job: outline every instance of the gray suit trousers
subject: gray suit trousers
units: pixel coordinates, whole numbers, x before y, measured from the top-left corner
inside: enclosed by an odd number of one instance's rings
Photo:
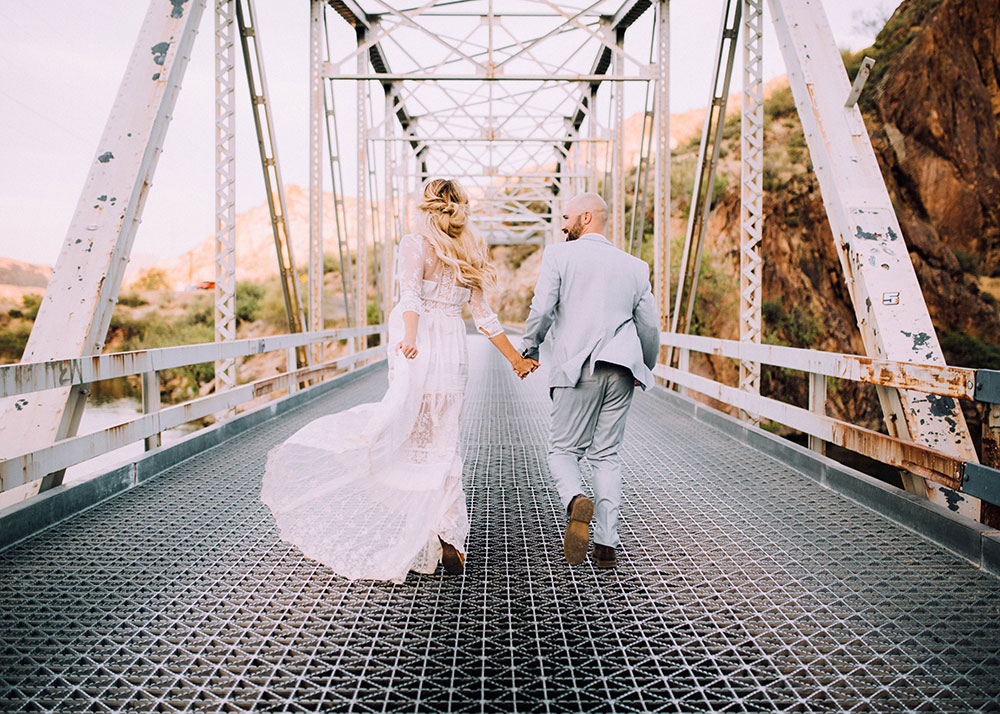
[[[587,363],[576,387],[551,387],[552,407],[548,457],[549,467],[564,507],[576,494],[583,493],[580,461],[585,455],[593,469],[593,487],[595,506],[594,542],[616,548],[619,544],[617,525],[622,489],[619,450],[634,389],[634,377],[628,368],[598,361],[592,376]]]

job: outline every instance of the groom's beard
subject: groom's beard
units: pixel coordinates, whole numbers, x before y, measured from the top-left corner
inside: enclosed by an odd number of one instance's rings
[[[566,241],[572,241],[577,239],[581,236],[583,228],[581,220],[579,216],[574,223],[567,229],[562,230],[566,236]]]

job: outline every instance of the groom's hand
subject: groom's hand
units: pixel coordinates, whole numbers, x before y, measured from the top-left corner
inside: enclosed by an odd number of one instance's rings
[[[518,377],[523,380],[526,375],[529,374],[538,368],[539,364],[536,360],[529,358],[521,357],[513,366],[513,368]]]

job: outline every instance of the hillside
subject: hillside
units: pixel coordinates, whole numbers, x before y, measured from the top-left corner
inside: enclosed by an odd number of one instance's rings
[[[851,77],[865,54],[878,60],[861,102],[864,117],[926,301],[948,362],[955,365],[1000,368],[1000,316],[997,309],[997,277],[1000,273],[1000,183],[996,177],[1000,159],[1000,87],[997,80],[999,61],[996,27],[1000,27],[1000,6],[971,0],[907,0],[901,4],[871,47],[845,59]],[[764,230],[761,250],[764,261],[763,303],[766,341],[825,350],[864,353],[799,120],[788,89],[775,91],[765,103]],[[724,187],[710,220],[704,270],[708,277],[699,289],[699,331],[722,337],[737,337],[738,235],[738,126],[733,126],[720,169]],[[869,388],[840,385],[831,396],[832,413],[875,428],[881,424],[881,414]],[[765,370],[763,392],[804,404],[807,384],[800,376],[781,370]],[[713,360],[703,368],[728,382],[735,383],[735,369],[724,360]],[[980,414],[974,405],[966,411],[974,437],[978,440]]]

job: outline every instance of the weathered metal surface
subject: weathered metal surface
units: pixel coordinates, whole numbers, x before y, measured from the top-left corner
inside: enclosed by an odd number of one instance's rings
[[[647,82],[651,80],[650,70],[639,70],[639,74],[614,73],[610,74],[577,74],[555,75],[542,73],[534,74],[515,74],[473,75],[438,73],[401,73],[379,74],[378,80],[388,82],[411,81],[458,82],[534,82],[593,83],[606,81],[613,82]],[[358,80],[373,79],[364,73],[346,74],[328,70],[328,78],[338,80]]]
[[[652,159],[654,171],[654,223],[653,291],[659,310],[661,329],[667,328],[670,323],[670,259],[671,255],[670,234],[671,201],[670,190],[671,160],[670,137],[670,80],[669,76],[670,56],[670,0],[658,0],[656,19],[656,73],[654,115],[654,150]]]
[[[143,416],[100,431],[59,441],[50,446],[0,460],[0,492],[28,483],[53,471],[63,469],[138,441],[157,435],[163,431],[220,411],[232,409],[250,400],[279,389],[295,389],[299,383],[307,379],[320,377],[364,360],[385,356],[385,347],[376,347],[336,359],[316,367],[305,367],[289,373],[244,384],[227,391],[156,411],[152,410]]]
[[[565,565],[560,544],[566,516],[546,469],[545,427],[550,405],[543,373],[519,382],[485,339],[470,347],[470,375],[461,445],[471,528],[465,577],[410,574],[403,585],[342,579],[283,541],[258,493],[268,451],[313,420],[383,396],[384,371],[351,382],[184,461],[131,489],[0,553],[0,709],[9,714],[127,710],[262,712],[597,712],[865,712],[989,712],[1000,702],[1000,593],[996,579],[924,538],[686,413],[657,392],[635,395],[622,450],[625,484],[617,569]]]
[[[827,376],[822,374],[810,373],[809,378],[808,405],[809,411],[818,414],[822,416],[826,416],[827,387]],[[825,454],[825,441],[814,436],[808,436],[808,443],[809,448],[822,454]]]
[[[660,343],[733,359],[757,361],[765,364],[888,387],[900,388],[932,394],[936,397],[949,397],[963,399],[975,399],[976,370],[939,364],[924,364],[877,359],[863,356],[832,353],[773,345],[757,345],[730,340],[662,332]]]
[[[760,344],[762,332],[761,304],[763,269],[760,247],[763,229],[763,188],[762,184],[764,156],[763,71],[763,0],[739,0],[743,2],[742,17],[743,47],[743,77],[740,149],[741,153],[740,234],[739,334],[741,342]],[[740,388],[747,392],[760,393],[760,364],[751,360],[741,360],[739,371]],[[748,415],[751,421],[757,423],[753,415]]]
[[[671,324],[671,332],[687,333],[691,322],[697,291],[699,269],[709,213],[714,193],[714,185],[722,139],[727,103],[744,0],[726,0],[722,12],[716,49],[716,55],[709,95],[709,103],[704,122],[692,191],[688,223],[680,265],[680,271]]]
[[[369,210],[367,178],[368,167],[369,127],[367,116],[367,83],[359,80],[356,84],[356,116],[357,148],[355,174],[356,199],[355,274],[354,284],[355,288],[354,303],[355,307],[354,322],[356,326],[367,325],[368,279],[368,232]],[[359,74],[367,78],[368,60],[365,54],[359,51],[357,55],[357,69]],[[357,38],[359,49],[364,45],[368,33],[361,29],[357,29]],[[362,349],[362,340],[355,340],[354,349],[358,350]]]
[[[982,456],[981,461],[983,465],[996,469],[1000,469],[1000,403],[988,403],[982,426],[982,435],[981,448]],[[982,523],[996,529],[1000,529],[1000,504],[983,504]]]
[[[583,122],[588,119],[595,142],[609,142],[609,137],[597,137],[591,99],[599,83],[651,82],[657,71],[650,63],[637,60],[616,43],[618,38],[653,4],[648,0],[629,0],[619,5],[604,1],[581,9],[547,3],[532,14],[539,22],[527,22],[515,8],[485,0],[477,11],[441,11],[429,5],[406,10],[385,3],[376,14],[365,14],[357,3],[330,3],[361,37],[356,48],[330,59],[325,71],[331,81],[365,83],[376,78],[386,92],[397,95],[395,116],[404,133],[398,138],[382,121],[367,115],[368,141],[409,144],[419,159],[421,177],[455,177],[470,185],[477,208],[474,219],[488,244],[541,244],[553,231],[552,222],[530,210],[535,200],[520,193],[526,183],[545,178],[546,204],[558,190],[584,174],[572,175],[565,170]],[[555,170],[536,172],[545,149],[541,144],[547,144],[556,150]],[[611,171],[606,189],[609,203],[614,203],[612,184],[625,171]],[[398,52],[400,47],[417,47],[424,44],[436,50],[428,53]],[[457,33],[446,17],[458,22],[468,21],[467,30]],[[407,114],[406,105],[423,108],[418,120]],[[616,211],[612,206],[609,236],[613,238]],[[591,170],[599,152],[596,147],[589,157]],[[396,71],[390,71],[387,56],[391,54]],[[582,59],[597,55],[591,65]]]
[[[967,463],[964,467],[961,490],[982,500],[994,505],[1000,504],[1000,469],[977,463]]]
[[[215,339],[219,342],[233,341],[236,337],[235,293],[236,289],[235,162],[236,141],[235,96],[235,49],[236,39],[235,0],[213,0],[215,8],[215,130],[216,152],[215,203],[216,228],[215,245],[215,304],[214,317]],[[227,359],[215,362],[215,380],[217,392],[237,386],[236,360]]]
[[[160,380],[157,372],[144,372],[141,377],[142,393],[142,414],[152,414],[160,411],[161,407]],[[144,437],[144,445],[146,452],[161,446],[162,440],[160,431]]]
[[[351,269],[349,240],[347,226],[349,218],[344,200],[346,185],[344,179],[337,119],[336,102],[333,81],[327,81],[324,85],[324,121],[334,207],[334,213],[345,320],[348,327],[353,326],[353,313],[352,302],[354,277]],[[331,55],[329,28],[326,13],[323,13],[326,54],[327,60]]]
[[[248,356],[291,347],[298,347],[318,342],[327,342],[384,333],[384,326],[377,325],[358,328],[342,328],[324,331],[239,340],[223,343],[188,345],[120,353],[111,353],[73,359],[6,365],[0,365],[0,397],[11,397],[44,390],[87,384],[97,381],[202,363]]]
[[[310,46],[309,89],[309,205],[308,316],[308,330],[317,331],[324,329],[324,252],[322,228],[323,206],[323,132],[325,124],[325,98],[323,73],[324,61],[324,41],[325,37],[323,0],[310,0],[310,14],[309,37]],[[322,344],[314,344],[311,357],[313,364],[323,361]]]
[[[849,109],[856,104],[871,72],[872,68],[876,60],[866,56],[863,59],[856,76],[852,84],[851,89],[844,106]]]
[[[86,179],[24,353],[24,361],[45,361],[101,352],[144,205],[206,0],[151,0]],[[61,390],[0,402],[0,458],[20,448],[39,448],[75,432],[87,396],[76,390]]]
[[[612,126],[613,135],[611,193],[610,237],[615,246],[623,250],[625,249],[625,165],[624,159],[625,139],[625,128],[624,95],[626,87],[625,82],[614,80],[612,84],[613,109],[614,115]],[[615,76],[624,76],[624,51],[615,52],[613,63]],[[613,37],[617,46],[622,49],[624,45],[625,31],[608,32],[609,37]]]
[[[974,398],[979,401],[994,404],[1000,404],[1000,370],[978,369],[975,374],[975,387]]]
[[[253,0],[236,0],[236,13],[250,95],[251,103],[266,194],[271,220],[272,230],[288,323],[289,333],[305,332],[304,316],[287,216],[287,211],[282,180],[264,67],[260,33],[256,21]],[[308,359],[303,349],[298,355],[299,364],[304,365]]]
[[[774,25],[826,210],[867,355],[876,359],[946,364],[859,108],[843,106],[850,89],[843,61],[820,0],[768,0]],[[880,397],[889,433],[950,454],[964,461],[978,461],[962,412],[953,399],[903,390],[881,390]],[[937,504],[948,505],[955,500],[952,495],[935,487],[926,492]],[[979,518],[978,501],[967,498],[959,505],[964,515]]]
[[[909,470],[953,490],[961,490],[965,461],[922,445],[883,434],[812,412],[789,404],[731,387],[694,374],[661,364],[654,368],[655,375],[725,403],[793,428],[810,435],[864,455],[881,462]]]

